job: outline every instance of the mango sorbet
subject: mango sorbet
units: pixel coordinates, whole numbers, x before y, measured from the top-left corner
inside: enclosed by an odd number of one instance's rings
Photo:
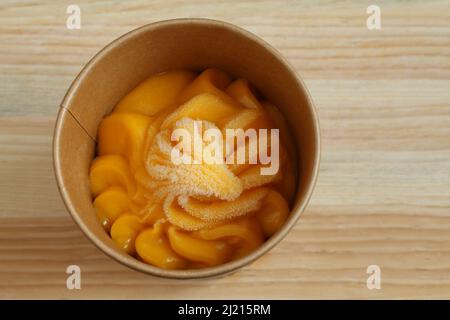
[[[90,181],[94,207],[104,228],[119,247],[144,262],[166,269],[188,269],[209,267],[225,263],[247,255],[257,248],[283,225],[288,217],[296,188],[295,151],[285,120],[276,107],[260,98],[245,79],[232,80],[228,74],[216,69],[207,69],[198,75],[186,70],[174,70],[152,76],[140,84],[121,100],[110,114],[103,119],[98,129],[97,146],[97,157],[93,160],[90,170]],[[259,161],[204,163],[174,163],[171,156],[176,145],[173,138],[175,130],[181,128],[195,134],[195,125],[198,121],[205,128],[213,128],[225,134],[228,129],[278,130],[280,139],[277,149],[279,157],[279,166],[274,174],[264,175],[261,170],[268,164]],[[224,152],[222,158],[242,147],[248,161],[252,150],[250,138],[234,145],[225,140],[222,145]],[[274,153],[274,148],[268,143],[257,146],[269,155]],[[200,139],[201,146],[206,145],[204,140]]]

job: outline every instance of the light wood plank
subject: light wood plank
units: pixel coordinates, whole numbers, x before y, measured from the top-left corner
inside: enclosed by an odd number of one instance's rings
[[[382,11],[382,31],[368,31],[365,25],[367,1],[321,1],[317,2],[289,1],[229,1],[225,2],[193,1],[77,1],[82,10],[82,30],[72,31],[65,28],[66,4],[54,1],[13,1],[0,2],[0,219],[0,298],[379,298],[450,298],[450,3],[446,1],[378,1]],[[169,18],[194,16],[214,18],[235,23],[261,36],[283,53],[303,77],[317,105],[321,123],[323,151],[319,180],[310,205],[292,232],[266,256],[233,275],[217,279],[182,281],[159,279],[130,270],[106,257],[87,240],[68,215],[57,191],[52,169],[51,140],[55,116],[60,102],[70,83],[86,62],[106,44],[127,31],[147,23]],[[82,290],[67,290],[65,268],[71,264],[79,264],[82,270]],[[366,289],[366,267],[375,263],[382,268],[382,290]]]

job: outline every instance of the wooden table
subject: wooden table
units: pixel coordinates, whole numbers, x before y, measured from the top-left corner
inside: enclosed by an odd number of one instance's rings
[[[1,1],[0,11],[0,298],[353,298],[450,298],[450,1],[444,1],[313,1],[227,1],[222,3],[206,1],[76,1],[81,8],[82,30],[66,29],[66,3],[59,1]],[[130,270],[105,256],[86,239],[67,213],[57,190],[53,173],[51,149],[54,120],[60,102],[70,83],[86,62],[105,45],[122,34],[144,24],[174,17],[209,17],[228,21],[254,32],[278,48],[298,70],[305,80],[316,103],[320,117],[323,143],[320,177],[310,205],[292,232],[269,254],[234,275],[211,280],[181,281],[159,279]],[[80,265],[82,272],[82,290],[67,290],[65,268],[71,264]],[[382,29],[369,31],[366,26],[366,7],[373,3],[381,7]],[[381,268],[381,290],[370,290],[366,287],[367,267],[374,264]]]

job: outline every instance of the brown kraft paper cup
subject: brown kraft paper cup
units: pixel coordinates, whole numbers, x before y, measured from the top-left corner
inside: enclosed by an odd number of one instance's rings
[[[150,24],[129,32],[106,46],[87,64],[73,82],[62,102],[55,126],[53,148],[54,166],[58,187],[68,211],[85,234],[97,247],[112,258],[133,269],[160,277],[185,279],[212,277],[230,273],[250,263],[263,255],[283,239],[297,221],[310,199],[319,170],[320,152],[319,124],[312,100],[304,84],[293,69],[275,49],[253,34],[228,23],[205,19],[176,19]],[[101,226],[92,203],[88,177],[90,164],[95,154],[95,140],[99,123],[127,93],[149,76],[166,70],[183,68],[199,71],[208,67],[220,68],[236,77],[247,79],[261,92],[267,100],[275,104],[285,116],[296,144],[298,180],[296,197],[290,216],[283,227],[260,247],[249,255],[238,260],[210,268],[191,270],[166,270],[141,262],[119,249]]]

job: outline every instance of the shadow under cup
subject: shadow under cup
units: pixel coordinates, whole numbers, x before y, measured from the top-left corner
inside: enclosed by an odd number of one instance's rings
[[[106,254],[131,268],[153,275],[171,278],[201,278],[226,274],[248,264],[268,251],[284,237],[293,226],[306,206],[311,194],[317,177],[320,154],[320,143],[318,122],[312,101],[304,85],[293,70],[276,50],[254,35],[231,24],[207,19],[177,19],[147,25],[126,34],[108,45],[88,63],[71,85],[62,103],[55,127],[53,153],[56,178],[63,199],[71,215],[89,239]],[[298,161],[298,180],[296,198],[289,218],[283,227],[260,247],[249,255],[238,260],[214,267],[192,270],[165,270],[143,263],[120,250],[101,226],[93,206],[88,177],[90,164],[95,154],[95,139],[100,122],[126,94],[142,81],[151,75],[172,69],[202,70],[208,67],[215,67],[225,71],[236,77],[247,79],[271,102],[277,106],[285,116],[296,142]]]

